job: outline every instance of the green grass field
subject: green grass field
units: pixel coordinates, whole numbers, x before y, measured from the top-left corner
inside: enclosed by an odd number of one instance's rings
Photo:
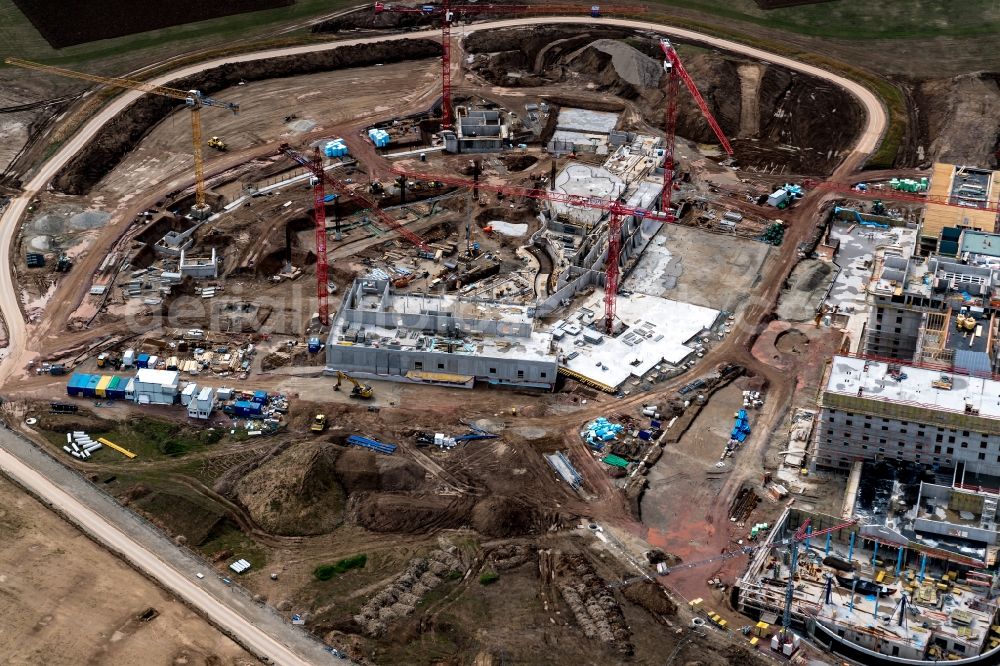
[[[237,45],[265,36],[277,28],[328,14],[357,3],[350,0],[298,0],[293,6],[202,21],[111,39],[82,44],[58,50],[51,48],[11,0],[0,0],[0,38],[3,44],[0,53],[61,66],[86,66],[87,71],[97,73],[111,72],[120,73],[197,49],[216,48],[228,50]]]
[[[844,0],[771,10],[762,10],[751,0],[654,0],[660,4],[693,10],[721,18],[741,21],[809,36],[856,40],[994,36],[1000,33],[1000,0],[897,0]]]

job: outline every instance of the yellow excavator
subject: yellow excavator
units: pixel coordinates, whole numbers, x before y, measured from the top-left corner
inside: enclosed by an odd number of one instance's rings
[[[219,136],[214,136],[209,139],[207,143],[209,147],[214,148],[221,152],[227,151],[228,146]]]
[[[333,390],[340,391],[342,380],[345,379],[352,383],[353,387],[350,396],[351,398],[369,400],[373,398],[374,394],[373,388],[369,385],[361,383],[351,376],[341,371],[337,371],[337,382]]]

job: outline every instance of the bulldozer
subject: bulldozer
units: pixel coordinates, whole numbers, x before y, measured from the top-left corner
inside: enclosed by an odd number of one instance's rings
[[[209,147],[214,148],[222,152],[227,151],[227,145],[220,137],[216,136],[212,136],[207,142]]]
[[[350,396],[356,399],[369,400],[374,397],[374,392],[372,387],[366,384],[362,384],[357,380],[349,375],[341,371],[337,371],[337,382],[334,388],[337,391],[341,390],[341,385],[343,378],[354,384]]]

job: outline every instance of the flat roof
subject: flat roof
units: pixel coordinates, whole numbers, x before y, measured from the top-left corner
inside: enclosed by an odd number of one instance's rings
[[[685,343],[713,325],[719,314],[718,310],[643,294],[618,297],[615,315],[630,328],[614,338],[601,334],[600,342],[592,343],[585,340],[583,336],[591,322],[600,333],[604,312],[604,289],[596,289],[584,304],[557,326],[565,333],[557,342],[561,355],[569,356],[576,351],[578,355],[561,363],[567,368],[607,386],[616,387],[632,377],[641,377],[663,361],[676,365],[695,352],[695,348]],[[574,334],[570,332],[574,324],[582,330]],[[590,337],[596,332],[590,328]]]
[[[163,386],[177,386],[179,379],[179,372],[171,370],[160,370],[144,368],[138,370],[136,376],[136,381],[140,383],[155,384]]]
[[[889,365],[883,362],[843,356],[834,356],[825,390],[834,393],[857,395],[859,388],[863,389],[861,397],[868,399],[921,405],[926,408],[964,413],[966,405],[979,410],[979,416],[987,418],[1000,418],[1000,382],[990,378],[974,377],[896,363],[907,377],[901,381],[897,381],[888,375]],[[951,390],[933,387],[932,383],[945,376],[953,382]]]
[[[617,125],[619,113],[605,112],[574,108],[562,107],[559,113],[556,125],[557,129],[604,134],[609,134]]]
[[[970,230],[965,230],[961,238],[960,253],[968,253],[993,257],[1000,257],[1000,234],[989,233],[980,231]]]
[[[963,196],[959,202],[958,190],[963,182],[983,186],[984,179],[982,174],[990,174],[985,186],[985,199],[992,201],[1000,200],[1000,173],[943,163],[936,163],[933,167],[928,194],[969,205],[956,206],[933,203],[926,204],[922,233],[923,236],[938,237],[944,227],[968,227],[983,230],[993,230],[998,215],[992,212],[981,210],[973,200]]]

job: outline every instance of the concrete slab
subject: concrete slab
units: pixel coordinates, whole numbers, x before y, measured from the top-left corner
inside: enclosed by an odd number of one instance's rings
[[[629,328],[613,339],[603,334],[604,292],[598,288],[572,316],[565,318],[558,328],[565,332],[557,343],[560,355],[566,359],[562,364],[574,371],[608,386],[617,387],[632,376],[641,377],[662,361],[676,365],[695,352],[697,344],[689,344],[691,340],[710,327],[718,319],[718,310],[642,294],[619,298],[617,302],[617,316]]]

